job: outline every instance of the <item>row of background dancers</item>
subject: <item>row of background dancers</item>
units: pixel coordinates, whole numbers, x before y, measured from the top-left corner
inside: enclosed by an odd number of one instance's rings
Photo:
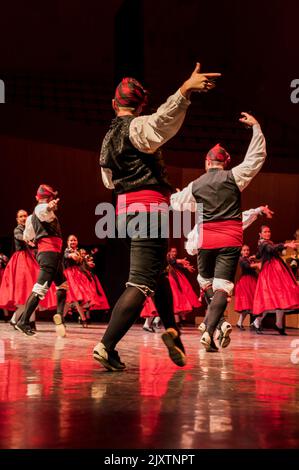
[[[267,313],[276,313],[276,322],[274,327],[281,335],[285,335],[284,318],[284,313],[297,313],[290,308],[293,304],[292,293],[292,286],[296,286],[290,270],[286,268],[280,254],[286,247],[297,248],[297,246],[286,244],[273,245],[271,241],[271,232],[269,226],[263,225],[261,229],[257,256],[250,256],[250,249],[248,245],[243,245],[239,264],[241,272],[240,278],[235,287],[235,311],[241,313],[236,325],[240,330],[244,330],[243,322],[247,315],[251,314],[251,326],[258,334],[262,334],[261,324]],[[31,291],[37,275],[38,266],[35,257],[35,247],[33,243],[24,242],[22,234],[28,214],[23,210],[19,210],[17,214],[17,226],[14,231],[15,247],[16,251],[10,261],[5,254],[0,253],[0,304],[4,312],[4,318],[9,319],[9,310],[16,310],[10,321],[14,327],[23,312],[26,300]],[[64,317],[74,309],[78,312],[80,323],[85,327],[90,319],[90,310],[97,310],[106,311],[110,308],[107,298],[98,278],[94,273],[95,264],[92,256],[97,249],[93,249],[90,254],[84,249],[78,249],[78,238],[74,235],[70,235],[67,240],[67,247],[64,252],[64,271],[69,287],[64,312]],[[186,271],[194,273],[195,269],[186,258],[180,260],[177,256],[177,249],[173,247],[167,254],[168,270],[168,275],[173,297],[175,319],[178,326],[181,326],[181,321],[186,319],[186,315],[202,305],[202,294],[198,297],[185,274]],[[140,315],[145,321],[143,329],[149,332],[154,332],[161,324],[153,299],[149,296]],[[54,287],[51,288],[44,301],[39,305],[39,310],[49,310],[57,308]],[[298,266],[293,263],[297,256],[293,256],[288,259],[294,273]],[[35,311],[31,318],[31,326],[35,329]],[[281,291],[280,285],[290,286],[285,292]],[[294,236],[299,236],[299,229]],[[264,242],[268,242],[266,250]]]
[[[262,322],[268,313],[275,313],[276,321],[274,328],[281,335],[286,335],[284,318],[285,314],[298,313],[298,288],[296,280],[298,269],[299,229],[295,232],[296,241],[274,244],[271,240],[271,231],[268,225],[261,225],[256,256],[250,256],[250,249],[248,245],[243,244],[239,261],[240,277],[235,286],[235,301],[234,310],[240,314],[236,326],[241,330],[245,330],[243,323],[247,315],[251,316],[250,327],[258,334],[262,334]],[[199,298],[195,298],[195,294],[188,280],[184,274],[184,270],[194,273],[194,269],[186,259],[177,259],[177,248],[172,248],[168,254],[169,272],[170,283],[172,287],[176,322],[180,327],[180,313],[185,316],[195,308],[200,307],[204,301],[203,290]],[[159,325],[159,318],[153,300],[148,298],[141,315],[145,317],[146,321],[143,328],[147,331],[154,332]],[[243,228],[245,229],[257,219],[258,214],[264,214],[271,219],[273,212],[266,205],[261,207],[243,212]],[[282,257],[286,249],[294,250],[291,255]],[[203,322],[199,327],[200,331],[204,331],[205,327]],[[195,254],[190,247],[188,253],[191,255]]]
[[[36,246],[31,242],[26,243],[23,239],[23,235],[28,214],[26,210],[19,210],[16,217],[17,226],[14,230],[14,236],[15,252],[10,260],[4,254],[0,252],[0,272],[1,276],[0,289],[0,305],[4,312],[5,319],[9,320],[9,311],[14,311],[10,323],[15,326],[22,314],[27,299],[31,292],[37,276],[39,267],[36,258]],[[97,248],[92,249],[90,254],[84,249],[78,247],[78,238],[74,235],[70,235],[67,240],[67,247],[64,252],[63,262],[64,266],[64,273],[68,282],[68,292],[64,312],[64,317],[74,309],[78,312],[80,323],[85,327],[90,319],[90,310],[108,311],[110,307],[105,293],[98,278],[94,273],[95,263],[92,255],[96,252]],[[177,259],[177,248],[171,248],[167,256],[169,278],[174,300],[174,308],[176,321],[179,325],[181,319],[185,320],[187,314],[200,307],[201,303],[184,272],[186,270],[193,273],[195,270],[187,259]],[[146,318],[144,329],[148,331],[154,331],[151,324],[156,315],[155,327],[161,322],[157,314],[155,304],[149,297],[141,313],[141,318]],[[56,298],[53,284],[44,299],[39,305],[38,310],[56,310]],[[31,328],[36,329],[35,322],[36,318],[35,311],[31,317]]]
[[[33,242],[24,240],[24,232],[28,213],[24,210],[18,210],[17,215],[17,226],[14,230],[14,237],[15,251],[10,260],[4,254],[0,254],[1,266],[0,307],[4,310],[4,314],[7,319],[9,311],[15,311],[9,323],[15,327],[24,310],[26,302],[36,282],[39,270],[39,266],[36,257],[36,247]],[[64,317],[70,312],[72,307],[76,309],[81,323],[85,328],[90,317],[90,310],[96,310],[108,311],[110,307],[105,293],[98,278],[94,272],[95,265],[93,255],[96,249],[90,254],[84,249],[78,249],[78,238],[74,235],[70,235],[67,240],[67,247],[64,252],[63,260],[64,274],[68,282],[68,288],[64,311]],[[57,306],[56,292],[53,283],[44,299],[39,303],[38,310],[55,310]],[[31,329],[36,329],[35,322],[36,316],[34,311],[30,318]]]
[[[243,322],[248,313],[253,315],[251,326],[258,334],[262,334],[262,320],[270,313],[275,313],[276,320],[274,329],[282,335],[286,335],[284,318],[285,314],[298,314],[299,302],[299,290],[296,278],[298,271],[298,263],[297,261],[299,245],[299,230],[296,231],[296,240],[289,242],[274,244],[271,239],[271,228],[267,225],[262,225],[259,235],[258,250],[256,256],[250,256],[250,250],[248,245],[243,245],[239,263],[241,270],[241,276],[235,287],[235,311],[240,313],[237,326],[240,330],[244,329]],[[285,256],[286,263],[282,256],[286,249],[294,250],[291,256],[287,258]]]

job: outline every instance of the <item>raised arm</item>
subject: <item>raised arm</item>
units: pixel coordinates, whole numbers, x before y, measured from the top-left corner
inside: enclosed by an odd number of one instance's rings
[[[161,146],[175,135],[180,128],[185,118],[186,112],[190,104],[190,97],[192,92],[206,92],[215,87],[214,80],[222,74],[216,73],[200,73],[200,65],[198,62],[190,77],[185,81],[177,92],[169,97],[165,103],[160,106],[156,112],[150,115],[137,117],[131,121],[129,132],[129,136],[132,143],[138,150],[147,153],[153,153]]]
[[[239,119],[247,126],[252,127],[253,133],[252,138],[243,162],[239,165],[233,168],[232,171],[236,184],[242,192],[249,184],[254,177],[260,170],[266,158],[266,144],[265,139],[260,126],[258,122],[254,117],[247,113],[242,113],[243,117]]]
[[[267,218],[271,218],[274,213],[267,205],[265,206],[261,206],[254,209],[250,209],[242,212],[242,220],[243,230],[244,230],[250,226],[258,217],[258,215],[262,215],[262,214],[266,215]]]

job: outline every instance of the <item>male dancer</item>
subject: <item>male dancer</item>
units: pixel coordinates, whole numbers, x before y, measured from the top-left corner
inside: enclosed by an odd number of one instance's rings
[[[132,217],[127,211],[131,202],[142,202],[148,216],[153,203],[169,203],[171,187],[168,181],[159,148],[177,133],[184,120],[192,91],[205,92],[215,87],[213,80],[221,74],[207,73],[200,73],[200,64],[197,62],[195,69],[191,75],[173,95],[152,115],[140,116],[147,99],[147,92],[137,80],[125,77],[118,86],[112,104],[116,117],[112,122],[110,128],[103,141],[100,159],[103,182],[110,189],[114,189],[117,195],[126,195],[125,204],[121,205],[119,198],[117,208],[119,229],[127,229]],[[109,370],[116,371],[125,369],[125,365],[120,359],[115,347],[139,316],[147,296],[155,295],[156,306],[166,330],[162,337],[172,361],[180,366],[184,366],[186,361],[184,350],[174,318],[171,291],[167,277],[163,274],[168,246],[167,239],[162,237],[155,238],[147,231],[143,237],[133,236],[130,240],[130,273],[126,288],[114,307],[108,327],[101,341],[94,348],[94,358]],[[163,214],[158,220],[158,229],[161,229]]]
[[[57,289],[57,313],[53,316],[53,320],[56,326],[56,333],[61,337],[65,336],[65,327],[63,321],[63,314],[66,298],[67,284],[66,279],[63,273],[62,262],[62,237],[60,225],[55,213],[58,207],[57,192],[49,185],[43,184],[37,189],[36,199],[38,203],[34,210],[32,215],[27,218],[23,238],[27,243],[34,239],[37,246],[37,254],[36,258],[40,268],[40,270],[37,281],[26,303],[24,312],[21,318],[16,325],[16,329],[30,336],[36,333],[31,329],[29,322],[30,317],[33,311],[37,308],[39,301],[45,297],[53,281],[54,281]]]
[[[217,351],[213,336],[218,323],[220,330],[219,343],[222,348],[229,343],[228,339],[232,329],[231,325],[225,320],[223,315],[227,305],[227,298],[232,295],[234,279],[240,254],[243,238],[241,211],[241,193],[260,170],[266,158],[266,147],[265,140],[258,121],[248,113],[242,113],[241,122],[253,129],[253,135],[243,163],[229,170],[226,169],[230,161],[230,156],[225,149],[218,144],[209,151],[206,157],[205,165],[206,173],[191,183],[180,192],[173,194],[171,198],[172,207],[176,210],[183,210],[186,202],[190,208],[190,203],[202,203],[203,219],[201,227],[203,236],[202,243],[198,251],[198,280],[209,301],[209,305],[206,320],[206,329],[200,341],[208,351]]]

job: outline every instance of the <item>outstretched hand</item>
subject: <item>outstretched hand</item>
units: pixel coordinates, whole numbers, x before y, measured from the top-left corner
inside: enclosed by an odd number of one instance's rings
[[[268,218],[272,218],[272,217],[274,213],[268,206],[268,205],[264,206],[261,206],[262,213]]]
[[[184,267],[191,273],[194,273],[195,271],[195,269],[192,265],[188,264],[190,265]]]
[[[214,82],[222,74],[218,73],[200,73],[201,64],[197,62],[194,70],[191,75],[184,83],[180,89],[181,93],[189,100],[191,93],[195,91],[198,92],[206,92],[212,89],[216,86]]]
[[[60,199],[58,198],[59,199],[54,199],[48,203],[48,211],[56,211],[58,208],[58,203]]]
[[[251,127],[256,124],[258,124],[258,122],[251,114],[244,112],[241,113],[242,117],[238,120],[246,125],[246,126]]]
[[[74,261],[79,262],[81,257],[80,256],[78,253],[79,252],[73,252],[69,254],[69,257],[74,260]]]
[[[175,260],[191,273],[195,271],[195,269],[190,263],[187,259],[188,258],[183,258],[185,259],[179,259]]]
[[[294,239],[293,241],[285,243],[285,247],[287,248],[291,248],[291,249],[295,250],[299,248],[298,245]]]

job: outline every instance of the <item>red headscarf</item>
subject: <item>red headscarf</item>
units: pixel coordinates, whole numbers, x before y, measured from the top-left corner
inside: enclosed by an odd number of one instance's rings
[[[221,144],[217,144],[217,145],[210,149],[206,156],[206,159],[210,161],[214,161],[223,163],[225,168],[230,164],[231,158],[229,154],[224,148],[219,145]]]
[[[36,195],[36,197],[38,200],[45,199],[52,197],[56,197],[58,193],[57,191],[53,191],[55,190],[50,186],[45,184],[41,184],[38,189]]]
[[[115,98],[114,98],[116,102],[119,107],[127,107],[136,109],[141,108],[147,103],[147,97],[148,93],[138,81],[133,78],[127,77],[122,79],[122,80],[117,87],[115,93]]]

